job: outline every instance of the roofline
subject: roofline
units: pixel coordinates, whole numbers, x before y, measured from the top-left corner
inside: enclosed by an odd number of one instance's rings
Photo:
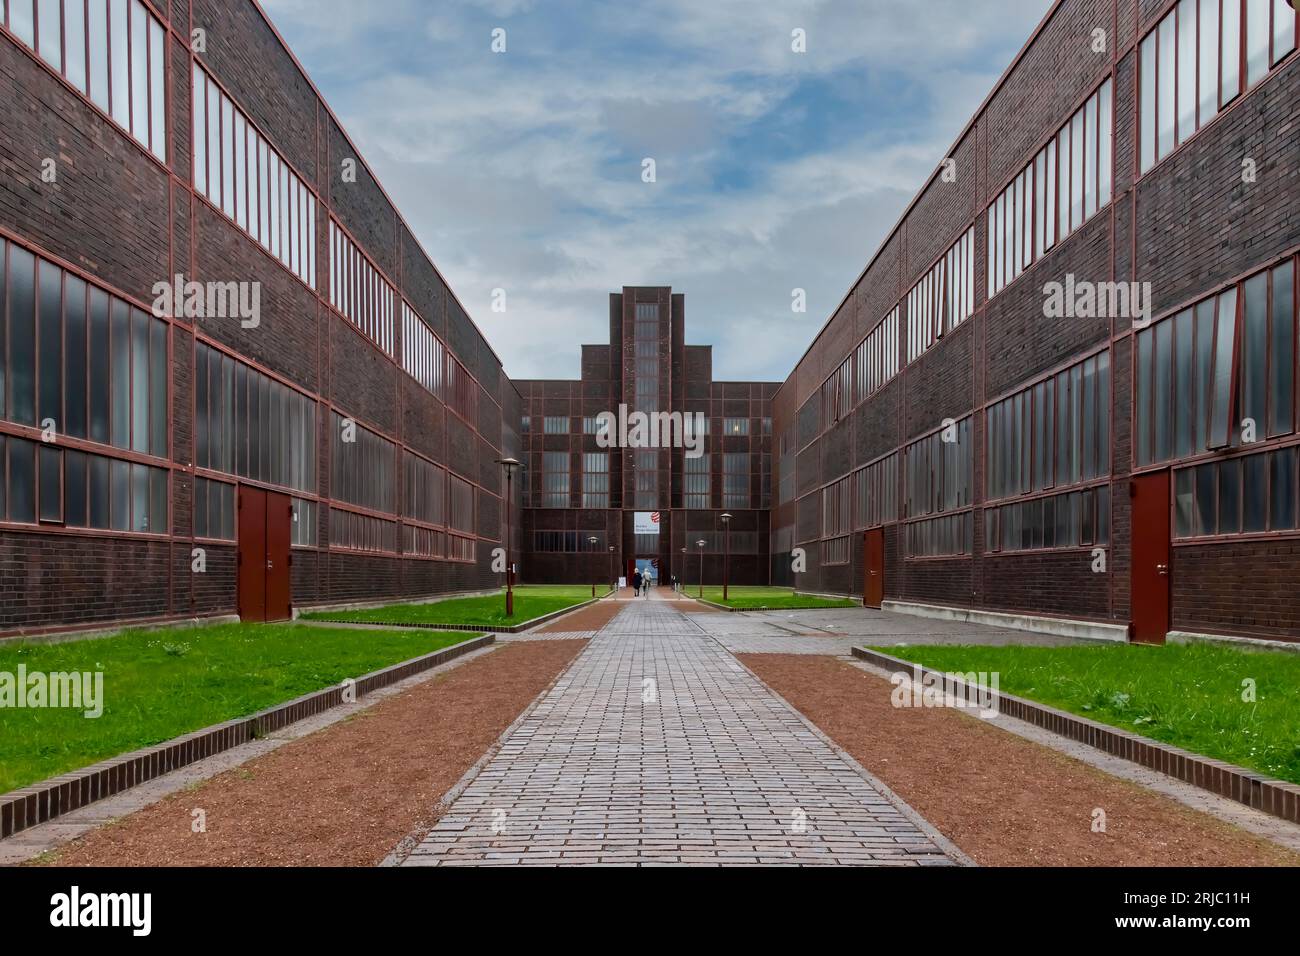
[[[888,245],[895,237],[920,200],[943,169],[942,162],[927,179],[900,216],[856,278],[797,360],[778,390],[778,394],[791,380],[836,316],[844,306]],[[971,131],[975,123],[985,112],[993,99],[1005,85],[1012,72],[1020,63],[1054,16],[1064,4],[1066,0],[1056,0],[956,137],[945,158],[950,156]]]

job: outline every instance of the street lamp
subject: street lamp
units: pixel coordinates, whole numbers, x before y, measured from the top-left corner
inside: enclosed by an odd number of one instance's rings
[[[595,551],[595,547],[598,542],[598,538],[592,535],[588,540],[593,552]],[[592,590],[591,593],[593,600],[596,596],[596,590],[595,575],[593,574]]]
[[[730,548],[729,541],[729,523],[733,516],[728,513],[724,513],[720,517],[724,525],[725,531],[724,577],[723,588],[723,603],[727,601],[729,596],[728,592],[729,570],[729,552]]]
[[[507,543],[506,556],[507,560],[506,577],[506,619],[513,617],[514,610],[513,593],[513,574],[514,568],[512,559],[513,543],[512,502],[512,481],[514,470],[522,466],[520,461],[511,456],[495,461],[505,469],[507,484]]]
[[[684,584],[685,573],[687,569],[687,560],[688,548],[683,546],[680,550],[683,555],[683,575],[681,580],[677,586],[678,589],[684,591],[685,583]]]
[[[610,556],[611,584],[611,591],[613,592],[617,591],[617,576],[615,572],[615,546],[611,545],[608,548]]]
[[[699,599],[703,599],[703,572],[704,550],[706,543],[705,539],[699,539],[696,543],[699,549],[700,559],[700,574],[698,588]]]

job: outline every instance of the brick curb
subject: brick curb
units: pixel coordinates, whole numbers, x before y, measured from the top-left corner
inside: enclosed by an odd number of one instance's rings
[[[119,793],[171,771],[267,735],[297,721],[342,704],[343,686],[334,685],[259,712],[189,733],[157,745],[114,757],[0,796],[0,839]],[[358,698],[496,642],[494,635],[488,634],[376,671],[355,680],[355,693]]]
[[[479,632],[506,634],[517,634],[548,623],[560,617],[589,607],[605,599],[606,595],[546,614],[514,626],[493,626],[474,624],[403,623],[393,622],[360,621],[341,617],[302,618],[299,623],[310,624],[341,624],[360,627],[372,627],[384,629],[401,628],[415,628],[433,630]]]
[[[1164,744],[1134,733],[999,691],[997,695],[999,712],[1145,767],[1168,775],[1191,785],[1293,823],[1300,823],[1300,786],[1284,781],[1270,779],[1248,769]],[[892,673],[939,674],[943,672],[863,647],[852,647],[852,653],[856,658]],[[959,691],[966,685],[958,679],[955,684]]]

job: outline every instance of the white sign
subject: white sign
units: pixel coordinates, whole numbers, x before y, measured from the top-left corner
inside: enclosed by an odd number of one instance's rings
[[[660,512],[636,512],[634,519],[634,534],[643,534],[656,535],[660,534]]]

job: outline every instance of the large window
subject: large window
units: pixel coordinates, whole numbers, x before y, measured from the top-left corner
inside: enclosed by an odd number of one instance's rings
[[[195,384],[195,466],[310,493],[316,492],[316,405],[313,400],[201,342],[196,345]]]
[[[845,360],[841,365],[823,384],[821,392],[822,402],[822,418],[824,426],[828,428],[837,423],[848,415],[853,406],[853,390],[852,385],[853,361],[852,358]],[[726,429],[725,434],[732,434],[731,429]]]
[[[168,402],[169,340],[167,323],[116,298],[17,245],[0,239],[0,419],[31,427],[51,428],[56,435],[91,441],[163,459],[169,452]]]
[[[447,475],[446,470],[407,451],[403,451],[403,479],[404,517],[422,523],[441,526],[446,525],[447,507]]]
[[[395,445],[351,420],[332,412],[331,479],[330,495],[333,499],[374,511],[392,514],[396,511],[396,499],[394,482],[395,456]]]
[[[972,512],[963,513],[910,523],[904,529],[904,538],[907,556],[919,558],[967,555],[972,552]]]
[[[847,534],[853,527],[852,498],[854,476],[847,476],[823,488],[822,505],[823,518],[822,525],[822,537],[833,538]]]
[[[1141,169],[1144,173],[1216,116],[1221,109],[1268,74],[1273,67],[1297,47],[1297,13],[1286,0],[1181,0],[1142,41],[1140,48],[1139,138]]]
[[[534,531],[532,538],[532,550],[536,552],[559,553],[605,553],[607,548],[605,531]],[[590,542],[592,538],[596,539],[595,543]]]
[[[461,533],[448,536],[448,557],[453,560],[462,561],[473,561],[475,544],[474,539],[476,514],[475,507],[476,492],[473,485],[461,478],[449,474],[449,526],[452,531]]]
[[[855,384],[854,403],[860,403],[893,379],[899,369],[899,331],[900,309],[896,307],[864,340],[857,348],[855,358]]]
[[[196,64],[193,73],[194,182],[196,190],[304,282],[316,288],[316,201],[311,191],[209,75]]]
[[[723,477],[723,509],[747,509],[752,507],[750,488],[750,480],[751,470],[749,453],[728,453],[723,455],[724,470]]]
[[[1139,466],[1192,456],[1208,451],[1287,435],[1295,432],[1296,308],[1294,260],[1288,259],[1139,332],[1136,345],[1136,383],[1134,405],[1135,457]]]
[[[9,0],[4,6],[6,28],[128,132],[161,161],[166,162],[165,34],[162,25],[139,0],[37,0]]]
[[[854,504],[853,529],[871,528],[898,521],[898,475],[899,453],[895,452],[883,459],[858,470],[853,475],[853,500]]]
[[[997,294],[1039,258],[1081,226],[1112,200],[1113,123],[1112,84],[1108,78],[1000,195],[987,210],[989,297]]]
[[[610,468],[608,451],[583,454],[583,487],[582,491],[584,508],[609,508]]]
[[[684,507],[688,509],[704,510],[709,508],[711,501],[710,456],[705,454],[695,458],[686,457],[685,461],[684,478]]]
[[[447,361],[447,389],[446,402],[449,407],[471,425],[477,426],[478,385],[460,362],[448,354]]]
[[[169,478],[168,470],[56,447],[0,433],[0,522],[161,535],[168,532]]]
[[[1103,352],[993,405],[987,411],[987,498],[991,500],[1070,485],[1109,474],[1110,376],[1109,353]]]
[[[544,452],[542,474],[543,486],[541,508],[568,508],[570,503],[570,456],[568,452]]]
[[[551,435],[565,435],[569,433],[570,419],[566,416],[546,416],[544,419],[544,434]]]
[[[330,543],[333,548],[382,553],[397,553],[397,522],[359,513],[332,508],[330,512]]]
[[[194,480],[193,532],[196,538],[235,541],[236,519],[235,512],[236,488],[234,484],[199,477]]]
[[[972,226],[908,293],[908,362],[918,358],[945,334],[954,329],[973,314],[975,302],[974,279],[974,230]]]
[[[991,552],[1005,552],[1104,546],[1109,544],[1110,506],[1110,490],[1108,485],[1076,492],[1034,499],[985,510],[986,549]]]
[[[330,301],[333,307],[390,356],[394,353],[394,290],[369,260],[331,218],[329,225],[331,270],[330,277]]]
[[[1175,537],[1182,538],[1294,531],[1300,525],[1297,501],[1297,448],[1292,447],[1207,463],[1175,471]]]
[[[968,417],[908,446],[904,453],[906,480],[906,517],[911,518],[956,510],[970,506],[972,499],[971,485],[972,455],[971,418]]]
[[[403,321],[402,360],[405,371],[435,397],[445,401],[444,383],[446,351],[442,343],[416,312],[403,301]],[[525,416],[523,431],[527,431],[528,420]]]

